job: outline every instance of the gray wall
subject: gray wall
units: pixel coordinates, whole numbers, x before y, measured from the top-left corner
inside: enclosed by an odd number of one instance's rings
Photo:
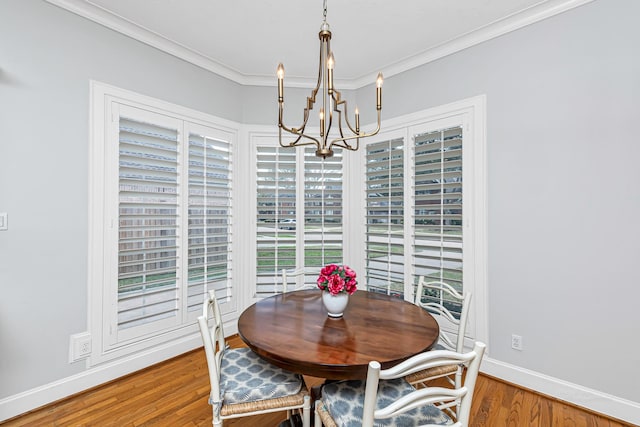
[[[635,0],[600,0],[384,81],[384,118],[390,118],[480,94],[488,95],[489,250],[490,357],[638,402],[639,371],[635,363],[640,345],[635,338],[639,323],[640,279],[634,263],[640,254],[640,202],[639,143],[632,129],[640,118],[640,29],[633,20],[640,15],[640,3]],[[3,0],[0,4],[0,212],[8,212],[10,228],[0,234],[0,399],[81,372],[83,363],[67,364],[68,335],[87,329],[87,208],[89,79],[94,79],[243,123],[272,124],[276,116],[274,88],[241,87],[40,0]],[[368,86],[350,95],[362,100],[363,123],[372,122],[368,109],[372,88]],[[299,98],[308,91],[290,89],[292,120],[298,120]],[[511,332],[524,336],[524,352],[510,349]]]
[[[638,266],[640,255],[640,143],[636,127],[640,120],[640,2],[636,0],[599,0],[385,80],[384,117],[389,118],[481,94],[487,95],[488,217],[489,354],[492,358],[640,403],[640,371],[638,367],[640,315],[640,274]],[[520,352],[510,348],[512,333],[523,336],[524,351]],[[359,90],[357,96],[369,96],[371,86]]]
[[[1,0],[0,5],[0,211],[9,213],[9,230],[0,232],[0,399],[68,376],[83,370],[84,363],[68,364],[69,335],[87,330],[88,146],[89,103],[89,80],[93,79],[240,122],[242,118],[242,88],[238,85],[40,0]]]

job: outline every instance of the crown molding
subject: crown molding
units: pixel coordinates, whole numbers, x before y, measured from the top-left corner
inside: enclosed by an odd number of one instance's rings
[[[122,17],[84,0],[44,0],[49,3],[62,8],[106,27],[141,42],[214,73],[243,85],[251,84],[245,75],[209,57],[132,22]]]
[[[174,56],[242,85],[251,86],[276,86],[275,76],[253,75],[244,74],[209,57],[114,14],[85,0],[44,0],[50,3]],[[535,5],[456,38],[387,66],[381,70],[387,78],[439,59],[465,49],[594,1],[595,0],[549,0]],[[336,79],[336,86],[348,90],[355,90],[374,83],[378,71],[353,79]],[[310,88],[316,83],[316,79],[287,78],[287,87]]]
[[[511,15],[468,33],[431,48],[425,51],[382,68],[385,78],[398,74],[431,62],[500,36],[591,2],[595,0],[552,0],[537,4],[517,13]],[[351,85],[355,88],[364,87],[374,81],[375,73],[352,80]]]

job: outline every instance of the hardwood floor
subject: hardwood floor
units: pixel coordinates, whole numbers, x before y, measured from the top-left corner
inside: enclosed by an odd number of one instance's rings
[[[211,426],[211,408],[208,403],[209,384],[207,367],[203,349],[199,349],[96,388],[76,395],[0,424],[4,427],[33,426]],[[481,374],[476,385],[472,411],[472,427],[557,427],[630,427],[628,425],[503,382]],[[225,421],[225,427],[260,427],[277,426],[284,418],[283,412]],[[242,341],[236,336],[229,339],[229,344],[233,347],[243,346]],[[306,377],[309,387],[322,383],[321,379]]]

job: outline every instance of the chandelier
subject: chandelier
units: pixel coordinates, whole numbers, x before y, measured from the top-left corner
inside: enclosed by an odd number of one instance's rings
[[[278,105],[279,109],[278,120],[280,147],[293,147],[309,145],[316,145],[316,156],[324,158],[333,156],[333,147],[339,147],[353,151],[358,150],[360,139],[375,135],[380,131],[382,90],[383,76],[379,73],[376,80],[376,96],[377,128],[368,134],[361,130],[359,112],[356,105],[354,117],[354,127],[349,120],[347,106],[347,101],[341,98],[341,93],[334,87],[333,74],[335,63],[334,57],[330,47],[331,33],[329,26],[326,20],[327,11],[326,0],[324,1],[323,21],[319,32],[320,46],[320,57],[317,83],[307,100],[304,111],[302,124],[298,127],[289,128],[283,124],[284,90],[284,68],[281,62],[277,69],[278,87]],[[321,104],[318,114],[319,122],[319,136],[313,136],[305,131],[311,112],[319,96]],[[288,142],[282,142],[283,130],[295,136],[295,140]],[[334,121],[337,122],[337,132],[332,138],[330,134]]]

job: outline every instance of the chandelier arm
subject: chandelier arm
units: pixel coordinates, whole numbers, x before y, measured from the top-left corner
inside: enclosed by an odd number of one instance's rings
[[[330,110],[329,113],[329,117],[328,124],[324,138],[323,145],[326,146],[333,123],[333,114],[334,110]],[[338,126],[340,126],[341,121],[339,116],[338,119]]]
[[[303,122],[299,128],[290,128],[285,125],[282,118],[283,114],[283,103],[279,102],[279,119],[278,123],[279,129],[279,144],[283,147],[292,147],[315,144],[319,149],[321,143],[319,140],[304,133],[309,117],[309,113],[313,108],[313,107],[319,86],[317,86],[312,92],[311,96],[307,97],[307,106],[304,110],[303,118]],[[297,136],[296,140],[286,144],[282,142],[282,135],[281,131],[284,130],[289,133]],[[303,138],[309,139],[314,142],[298,142]]]
[[[309,112],[313,109],[313,105],[314,105],[318,87],[312,91],[311,96],[307,97],[307,105],[303,113],[303,123],[297,128],[291,128],[297,130],[303,130],[306,126],[309,116]],[[283,102],[279,102],[279,110],[278,125],[284,127],[289,131],[286,127],[283,122]]]
[[[373,136],[379,133],[381,126],[381,112],[379,109],[377,112],[377,125],[376,129],[369,133],[365,133],[363,132],[358,135],[355,135],[347,137],[333,139],[330,144],[328,148],[335,146],[348,149],[348,150],[355,151],[359,148],[359,139]],[[356,139],[357,143],[355,147],[351,145],[346,141]]]
[[[336,103],[335,107],[335,111],[339,111],[344,114],[344,118],[348,128],[354,135],[358,135],[358,131],[355,130],[350,123],[348,113],[348,109],[347,100],[340,100]],[[343,110],[339,110],[339,109],[341,105],[343,106]],[[342,133],[341,131],[341,136],[343,137]],[[342,118],[342,113],[341,116]]]
[[[305,134],[302,129],[298,130],[290,129],[283,125],[284,126],[279,127],[279,142],[280,146],[285,147],[294,147],[306,145],[310,145],[315,144],[318,148],[320,145],[320,141],[312,136]],[[282,129],[289,133],[298,137],[294,141],[287,143],[282,143]],[[301,142],[299,141],[304,138],[312,141],[310,142]]]
[[[345,137],[344,136],[342,125],[342,111],[338,110],[340,109],[336,109],[333,111],[338,113],[338,132],[341,138]]]
[[[342,112],[339,108],[341,93],[337,89],[333,88],[329,98],[333,101],[332,115],[334,112],[338,114],[337,120],[338,126],[338,131],[341,137],[344,137],[342,126]]]
[[[300,129],[290,128],[283,124],[282,117],[283,109],[282,104],[280,104],[279,113],[279,119],[278,123],[279,133],[279,142],[280,146],[285,147],[293,147],[297,146],[304,133],[304,128],[306,127],[306,123],[308,115],[305,108],[305,120],[303,124]],[[282,129],[289,133],[298,136],[298,137],[295,141],[285,144],[282,141]]]
[[[313,137],[305,134],[304,132],[306,125],[306,119],[305,122],[300,129],[293,128],[289,128],[285,125],[279,122],[279,142],[280,146],[285,147],[294,147],[313,144],[319,147],[320,145],[320,141]],[[286,143],[282,143],[282,130],[298,137],[294,141]],[[301,138],[305,138],[310,140],[313,142],[300,142]]]
[[[303,123],[297,128],[288,128],[283,122],[283,99],[279,101],[279,116],[278,125],[281,131],[283,129],[289,133],[297,136],[296,140],[290,143],[284,144],[282,141],[282,136],[280,131],[279,136],[279,144],[283,147],[292,147],[315,144],[317,148],[320,148],[321,142],[315,138],[304,134],[305,129],[309,118],[309,114],[313,107],[316,101],[317,94],[321,86],[321,74],[322,66],[320,62],[319,67],[319,73],[315,88],[312,90],[311,95],[307,97],[307,104],[303,114]],[[314,142],[299,143],[299,141],[303,138],[309,139]],[[320,59],[322,59],[322,44],[321,42],[320,51]]]
[[[344,142],[344,144],[338,143],[334,143],[332,142],[330,146],[332,150],[334,147],[338,147],[352,151],[357,151],[359,148],[359,139],[357,139],[357,142],[355,146],[349,145],[348,143]],[[352,136],[354,137],[348,137],[351,138],[359,138],[356,136]]]

